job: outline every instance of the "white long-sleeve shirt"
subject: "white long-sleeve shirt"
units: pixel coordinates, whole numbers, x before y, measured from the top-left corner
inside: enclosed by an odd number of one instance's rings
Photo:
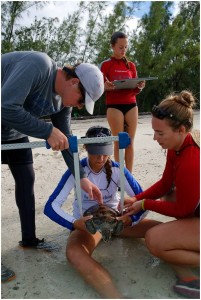
[[[76,193],[75,184],[75,179],[70,170],[67,170],[62,177],[58,185],[52,194],[49,198],[45,206],[44,210],[44,214],[57,223],[73,231],[73,222],[81,217],[80,215],[78,202]],[[107,189],[108,182],[107,181],[105,167],[99,173],[95,173],[89,166],[88,158],[81,159],[81,164],[84,169],[85,173],[87,174],[87,178],[99,188],[102,194],[103,198],[103,203],[107,205],[116,210],[120,200],[118,189],[120,186],[120,170],[119,163],[112,161],[112,174],[110,183]],[[125,185],[125,192],[131,197],[140,193],[142,189],[138,182],[134,178],[130,172],[124,167]],[[81,189],[82,209],[83,212],[93,205],[98,203],[94,200],[90,200],[88,193]],[[64,211],[62,207],[65,202],[68,201],[69,195],[72,190],[74,190],[73,212],[72,216],[69,212]],[[140,218],[144,211],[141,211],[136,217],[136,221]]]

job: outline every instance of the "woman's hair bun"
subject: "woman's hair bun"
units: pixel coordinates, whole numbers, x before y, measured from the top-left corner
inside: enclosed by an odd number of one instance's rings
[[[195,99],[191,92],[186,90],[181,91],[178,95],[177,93],[174,97],[174,98],[176,102],[184,106],[189,108],[193,108],[195,105]]]

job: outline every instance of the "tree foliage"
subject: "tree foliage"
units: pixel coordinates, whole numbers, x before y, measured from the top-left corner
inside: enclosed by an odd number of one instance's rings
[[[149,111],[153,104],[157,104],[164,97],[168,94],[174,91],[180,91],[184,89],[190,90],[199,98],[199,52],[200,48],[199,21],[200,6],[199,2],[180,2],[180,12],[174,19],[171,14],[171,7],[174,2],[152,2],[150,12],[142,18],[139,24],[140,31],[132,41],[134,55],[130,56],[136,60],[139,66],[138,71],[142,75],[158,76],[158,80],[153,82],[147,83],[147,87],[138,97],[140,110]]]
[[[2,43],[1,47],[2,53],[23,50],[33,50],[45,52],[62,66],[65,62],[72,64],[79,62],[90,62],[98,65],[104,60],[111,56],[110,39],[113,32],[121,30],[127,33],[129,37],[129,45],[128,58],[136,64],[139,77],[148,76],[157,76],[158,80],[147,82],[146,87],[137,97],[140,111],[150,111],[152,105],[156,104],[168,94],[174,91],[185,89],[191,90],[199,99],[200,73],[200,1],[179,2],[179,13],[173,17],[172,13],[173,1],[152,1],[149,13],[143,15],[139,22],[136,30],[132,32],[129,28],[127,21],[132,19],[134,13],[139,9],[143,2],[137,1],[118,1],[111,7],[112,2],[106,1],[84,1],[78,2],[77,9],[72,13],[68,14],[68,2],[66,2],[66,18],[61,22],[57,16],[53,18],[44,17],[40,19],[36,17],[30,26],[22,26],[20,22],[25,12],[29,15],[30,9],[34,6],[39,9],[45,8],[47,1],[2,1],[1,5],[2,15]],[[95,114],[105,114],[105,108],[104,95],[95,105]],[[85,114],[85,109],[79,112],[74,109],[74,113]]]
[[[1,4],[1,26],[2,32],[1,30],[2,38],[2,45],[3,53],[15,50],[15,36],[14,27],[16,27],[20,26],[18,22],[19,22],[22,17],[22,14],[25,10],[29,16],[30,10],[34,5],[37,9],[41,8],[45,5],[46,1],[2,1]]]

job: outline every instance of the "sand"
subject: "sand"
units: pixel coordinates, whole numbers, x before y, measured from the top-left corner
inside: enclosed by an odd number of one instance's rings
[[[61,250],[50,253],[38,250],[23,250],[18,247],[18,242],[21,238],[18,212],[14,198],[14,181],[7,166],[2,165],[1,180],[2,202],[1,211],[2,215],[1,226],[2,242],[1,246],[3,263],[13,269],[16,273],[16,279],[10,282],[2,284],[2,299],[100,299],[99,295],[89,286],[85,282],[66,260],[65,255],[65,247],[69,231],[48,219],[43,213],[44,205],[66,169],[66,166],[60,153],[42,148],[38,148],[33,150],[36,179],[35,183],[37,236],[60,244]],[[153,257],[146,248],[143,239],[127,239],[115,238],[109,243],[102,242],[94,252],[93,257],[110,271],[115,282],[124,295],[136,299],[174,299],[181,298],[171,290],[175,280],[175,274],[169,265]],[[153,134],[150,115],[140,115],[135,142],[135,164],[133,174],[144,189],[159,179],[163,171],[166,159],[165,153],[153,139]],[[83,120],[72,120],[72,132],[79,137],[83,136],[89,127],[95,125],[108,126],[106,118]],[[166,222],[172,219],[150,211],[147,217]],[[199,112],[195,112],[194,128],[199,128]],[[85,155],[85,151],[79,145],[81,158]],[[65,209],[71,209],[70,200]]]

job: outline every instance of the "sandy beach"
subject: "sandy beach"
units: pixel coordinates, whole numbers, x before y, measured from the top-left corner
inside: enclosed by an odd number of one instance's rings
[[[36,220],[37,236],[58,243],[61,247],[60,251],[48,252],[37,250],[23,250],[18,247],[18,242],[21,238],[19,217],[14,195],[14,180],[7,166],[3,165],[1,171],[1,194],[2,198],[1,213],[1,242],[2,262],[16,272],[16,280],[1,285],[1,299],[100,299],[99,295],[90,287],[86,283],[66,260],[65,253],[66,241],[70,231],[49,220],[43,213],[45,203],[57,185],[62,175],[66,171],[66,166],[61,154],[44,148],[33,149],[35,174]],[[93,257],[107,268],[119,288],[126,297],[138,299],[177,299],[181,298],[171,290],[176,279],[173,271],[169,265],[154,258],[147,249],[143,239],[127,239],[115,238],[109,243],[102,242],[94,252]],[[140,115],[135,142],[135,162],[133,174],[143,188],[147,188],[161,177],[166,159],[166,154],[153,139],[153,131],[151,127],[151,115]],[[82,120],[73,120],[71,127],[74,135],[83,136],[89,127],[95,125],[108,126],[106,118]],[[173,220],[156,213],[149,212],[147,218],[153,218],[165,222]],[[200,112],[196,111],[194,121],[194,128],[200,128]],[[85,151],[79,146],[80,157],[85,156]],[[65,208],[71,211],[71,198]]]

